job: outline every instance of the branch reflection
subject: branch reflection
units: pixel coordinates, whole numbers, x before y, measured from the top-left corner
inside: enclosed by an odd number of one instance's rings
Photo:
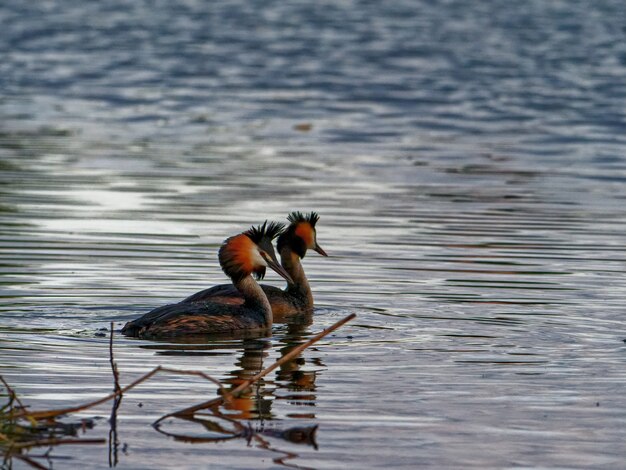
[[[318,370],[307,370],[307,361],[301,353],[293,359],[281,365],[273,377],[267,375],[251,385],[236,397],[219,404],[205,407],[187,415],[175,415],[154,427],[157,431],[178,440],[193,443],[217,442],[241,438],[250,446],[253,442],[259,447],[282,454],[274,460],[277,464],[291,467],[298,466],[284,461],[299,457],[294,453],[281,450],[271,445],[267,438],[278,439],[292,443],[309,445],[317,449],[316,437],[317,425],[288,427],[276,426],[280,414],[297,419],[315,419],[314,411],[285,413],[281,410],[273,410],[279,402],[298,407],[315,407],[316,398],[316,380],[319,368],[324,366],[319,359],[311,362]],[[214,355],[226,345],[241,350],[234,368],[222,382],[231,391],[262,371],[267,358],[275,346],[281,358],[310,338],[311,315],[304,318],[298,318],[285,324],[283,332],[276,333],[272,339],[247,337],[235,342],[213,341],[190,345],[187,337],[184,349],[175,344],[159,345],[159,354],[172,355]]]

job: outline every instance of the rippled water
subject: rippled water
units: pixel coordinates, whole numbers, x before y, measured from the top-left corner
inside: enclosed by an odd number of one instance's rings
[[[123,1],[70,3],[52,0],[0,6],[0,358],[0,372],[33,408],[62,406],[103,396],[112,388],[106,329],[113,320],[117,327],[147,310],[224,281],[215,256],[221,240],[267,218],[282,220],[292,210],[317,210],[321,215],[317,237],[331,258],[309,254],[304,262],[318,305],[311,326],[275,325],[271,338],[194,343],[159,343],[115,337],[115,352],[124,384],[157,365],[204,371],[232,383],[253,374],[316,332],[354,311],[358,318],[261,383],[229,412],[266,431],[318,424],[317,447],[268,438],[272,446],[292,456],[238,440],[215,444],[188,444],[159,435],[149,424],[162,414],[215,396],[215,386],[191,377],[160,376],[125,396],[118,413],[118,468],[261,468],[291,465],[316,468],[620,468],[626,455],[626,329],[624,325],[626,222],[626,16],[622,1],[347,2]],[[105,446],[55,448],[55,468],[108,468],[110,450]],[[78,415],[97,420],[85,437],[109,437],[109,404]],[[201,434],[202,428],[186,424],[183,428]]]

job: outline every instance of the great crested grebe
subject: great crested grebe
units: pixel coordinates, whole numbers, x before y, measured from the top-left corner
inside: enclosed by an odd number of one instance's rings
[[[300,313],[310,313],[313,309],[313,298],[311,290],[300,260],[305,256],[308,249],[312,249],[323,256],[328,256],[317,242],[315,226],[319,219],[319,215],[313,211],[307,214],[299,212],[292,212],[287,218],[291,225],[278,237],[277,248],[281,258],[281,265],[294,281],[289,283],[285,290],[273,286],[265,285],[261,286],[271,304],[274,320],[280,320],[284,317]],[[242,295],[232,285],[224,284],[201,291],[189,297],[181,302],[197,302],[207,300],[215,302],[240,303],[244,302]]]
[[[240,331],[261,330],[271,328],[273,321],[272,310],[266,295],[252,276],[254,274],[257,279],[262,279],[268,266],[289,282],[293,282],[289,274],[278,263],[271,241],[283,231],[284,224],[266,222],[261,226],[252,228],[238,235],[228,238],[221,246],[218,257],[222,269],[231,279],[234,287],[241,295],[244,300],[236,305],[225,303],[216,303],[207,298],[200,301],[186,301],[157,308],[137,319],[127,323],[122,330],[123,335],[147,338],[155,338],[216,333],[232,333]]]

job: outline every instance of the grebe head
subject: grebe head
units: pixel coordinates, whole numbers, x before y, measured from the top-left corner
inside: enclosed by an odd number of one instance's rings
[[[290,222],[289,226],[279,237],[277,243],[277,247],[280,253],[283,247],[287,246],[297,254],[300,258],[304,258],[307,249],[312,249],[323,256],[328,256],[317,242],[315,225],[319,219],[319,214],[312,212],[305,214],[298,212],[293,212],[286,217]]]
[[[238,235],[228,238],[220,248],[218,257],[223,271],[234,281],[239,281],[252,274],[259,280],[264,278],[268,266],[289,282],[293,282],[290,276],[278,262],[271,241],[284,231],[284,224],[272,222],[269,225],[267,221],[262,225],[257,227],[252,227],[248,230]]]

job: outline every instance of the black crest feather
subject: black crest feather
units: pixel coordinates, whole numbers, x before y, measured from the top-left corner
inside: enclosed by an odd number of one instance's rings
[[[315,212],[311,212],[307,214],[303,214],[302,212],[298,211],[294,211],[287,216],[288,221],[294,224],[301,222],[308,222],[314,228],[319,219],[319,215]]]
[[[289,246],[300,258],[304,258],[307,248],[304,241],[300,237],[295,235],[296,228],[299,223],[308,222],[314,230],[320,216],[315,212],[311,212],[306,215],[299,211],[295,211],[286,216],[290,223],[288,227],[280,236],[277,241],[277,248],[280,252],[285,246]]]
[[[271,240],[275,239],[278,236],[284,232],[285,226],[283,223],[275,222],[270,222],[266,221],[261,225],[252,227],[248,230],[244,232],[252,241],[258,244],[262,241],[263,238],[268,238]]]

